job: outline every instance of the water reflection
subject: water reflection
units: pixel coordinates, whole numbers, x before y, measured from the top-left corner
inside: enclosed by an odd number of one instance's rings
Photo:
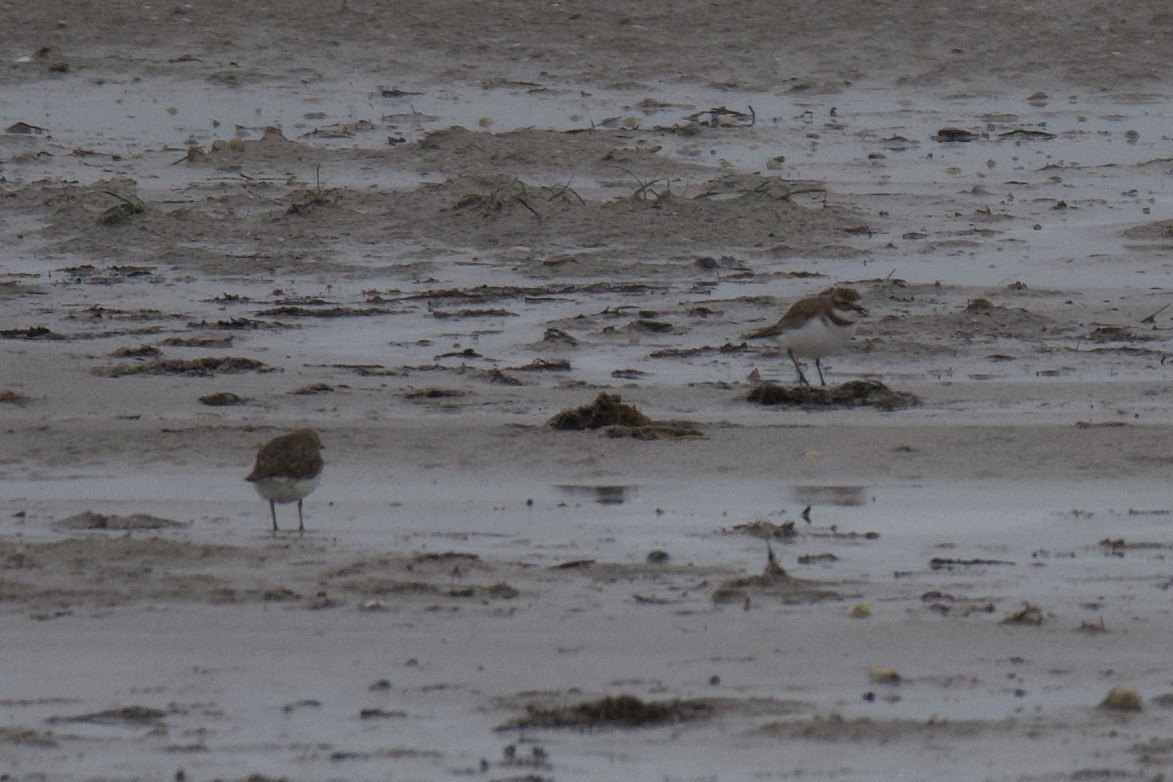
[[[792,500],[801,505],[816,506],[820,505],[843,506],[851,507],[864,505],[866,501],[866,486],[809,485],[791,487]]]
[[[580,498],[585,497],[599,504],[606,505],[619,505],[634,497],[638,487],[629,485],[607,485],[601,486],[579,485],[558,485],[556,489],[564,494]]]

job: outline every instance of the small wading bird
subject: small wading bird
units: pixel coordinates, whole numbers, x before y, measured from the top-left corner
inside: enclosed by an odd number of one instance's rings
[[[254,468],[245,480],[252,483],[259,494],[270,503],[274,536],[278,531],[275,504],[297,502],[299,518],[299,534],[304,534],[304,524],[302,512],[302,500],[318,486],[323,464],[320,452],[322,446],[317,433],[310,429],[302,429],[273,439],[263,445],[258,452]]]
[[[821,384],[826,385],[820,361],[822,357],[840,352],[848,345],[856,322],[856,315],[868,315],[867,311],[861,304],[861,296],[856,289],[845,287],[832,287],[815,296],[801,299],[793,303],[778,322],[748,334],[745,339],[776,337],[779,345],[790,357],[797,372],[799,382],[803,385],[810,385],[798,361],[799,357],[814,359]]]

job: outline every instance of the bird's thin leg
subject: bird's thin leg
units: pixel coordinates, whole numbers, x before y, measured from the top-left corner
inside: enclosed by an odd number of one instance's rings
[[[270,501],[270,505],[272,517],[273,525],[273,537],[277,536],[278,528],[275,510],[275,502]]]
[[[810,385],[797,360],[792,350],[788,349],[788,354],[792,361],[797,373],[799,382],[802,385],[808,386]]]
[[[826,386],[826,381],[825,381],[821,367],[820,359],[816,357],[815,362],[821,383],[821,385]]]
[[[302,500],[299,499],[298,502],[299,524],[299,536],[304,535],[304,524],[302,510]]]

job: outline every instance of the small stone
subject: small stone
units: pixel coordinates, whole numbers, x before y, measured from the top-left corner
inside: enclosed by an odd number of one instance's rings
[[[895,669],[885,666],[875,666],[869,670],[869,678],[873,683],[880,684],[901,684],[902,678]]]
[[[1138,712],[1143,711],[1143,702],[1138,692],[1130,687],[1117,685],[1112,687],[1106,696],[1099,704],[1099,708],[1109,710],[1128,712]]]

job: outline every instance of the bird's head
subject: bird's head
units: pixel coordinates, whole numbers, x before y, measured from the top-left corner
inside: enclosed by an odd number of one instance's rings
[[[855,313],[865,316],[869,314],[867,309],[862,304],[862,297],[858,290],[853,288],[836,286],[823,291],[819,295],[830,300],[832,307],[844,314]]]

